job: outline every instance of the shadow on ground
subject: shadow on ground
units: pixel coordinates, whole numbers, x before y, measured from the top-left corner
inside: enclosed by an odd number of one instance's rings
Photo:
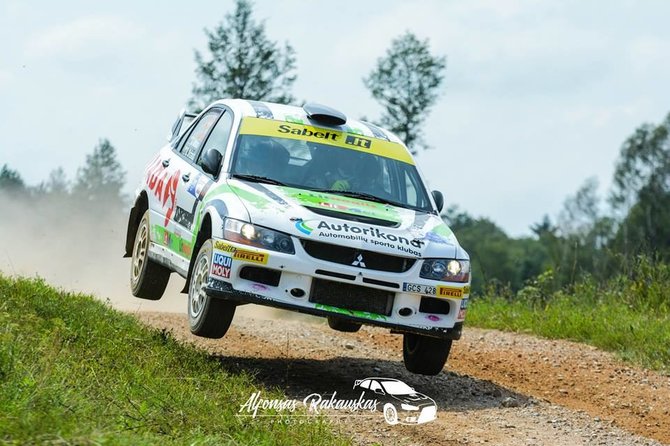
[[[450,372],[446,369],[437,376],[428,376],[416,375],[406,371],[403,364],[395,361],[374,360],[365,358],[339,357],[327,359],[253,358],[234,356],[214,356],[220,363],[223,369],[231,373],[246,372],[254,376],[259,385],[282,390],[290,398],[301,400],[311,393],[319,393],[324,396],[329,395],[336,391],[338,399],[359,398],[361,391],[353,389],[354,381],[370,377],[381,377],[398,379],[435,400],[438,410],[454,411],[475,410],[498,407],[524,405],[530,402],[529,398],[488,381],[480,380]]]

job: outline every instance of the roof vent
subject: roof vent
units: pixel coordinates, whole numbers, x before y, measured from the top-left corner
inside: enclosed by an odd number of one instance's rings
[[[347,120],[346,116],[342,113],[332,108],[316,103],[308,103],[303,106],[303,109],[306,113],[309,119],[328,125],[339,126],[345,124]]]

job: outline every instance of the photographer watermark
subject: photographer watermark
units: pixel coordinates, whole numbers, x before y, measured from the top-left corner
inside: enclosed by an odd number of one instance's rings
[[[433,399],[417,391],[403,382],[393,378],[372,377],[354,381],[353,389],[362,391],[357,398],[339,398],[336,390],[331,394],[310,393],[301,400],[295,399],[281,399],[265,398],[260,391],[254,392],[240,407],[237,416],[254,418],[261,417],[313,417],[327,412],[328,416],[378,416],[376,412],[381,411],[386,422],[391,425],[400,424],[422,424],[436,419],[437,413],[437,407]]]

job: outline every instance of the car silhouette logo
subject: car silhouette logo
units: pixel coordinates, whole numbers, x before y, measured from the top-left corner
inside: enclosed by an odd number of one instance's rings
[[[353,388],[362,390],[366,393],[373,393],[376,399],[383,401],[383,413],[385,421],[390,425],[403,424],[423,424],[437,419],[437,407],[435,401],[431,398],[417,391],[405,383],[399,380],[391,378],[375,377],[370,377],[364,379],[355,381]]]
[[[363,268],[366,268],[362,254],[359,253],[355,260],[353,261],[351,265]]]

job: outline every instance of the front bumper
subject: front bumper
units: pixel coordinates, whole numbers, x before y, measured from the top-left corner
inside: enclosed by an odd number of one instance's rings
[[[469,294],[469,284],[440,283],[419,278],[420,260],[404,273],[395,273],[365,269],[321,260],[309,256],[299,243],[295,244],[296,253],[292,255],[260,249],[224,240],[215,240],[213,262],[206,293],[214,297],[228,299],[244,303],[252,303],[295,311],[318,316],[332,316],[358,323],[388,328],[395,332],[411,333],[446,339],[456,340],[460,338]],[[338,305],[324,304],[320,293],[328,294],[328,284],[335,288],[355,285],[355,289],[371,295],[389,295],[388,304],[384,310],[365,311],[354,309],[359,302],[352,302],[350,307],[346,301]],[[436,284],[453,291],[458,297],[437,297]],[[263,271],[267,271],[274,280],[263,280]],[[252,270],[262,274],[251,277],[247,272]]]

